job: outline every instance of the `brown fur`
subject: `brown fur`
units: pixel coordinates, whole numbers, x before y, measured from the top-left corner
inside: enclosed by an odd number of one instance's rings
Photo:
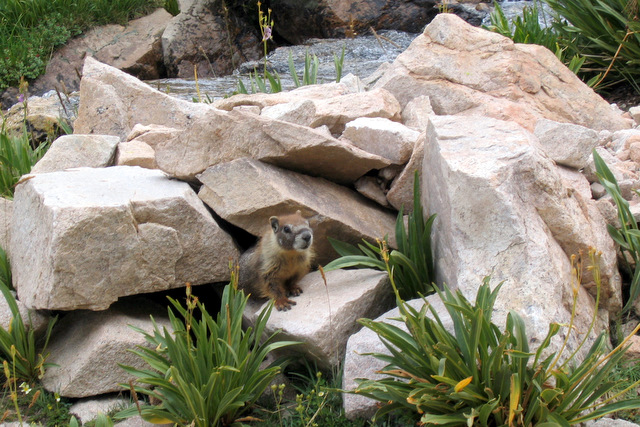
[[[309,272],[313,255],[312,245],[313,241],[313,233],[307,221],[298,210],[295,214],[278,217],[271,217],[269,221],[271,228],[264,234],[256,245],[248,250],[241,256],[239,264],[240,268],[238,287],[257,298],[269,298],[274,299],[277,310],[288,310],[296,303],[287,297],[300,295],[302,291],[297,284],[301,278]]]

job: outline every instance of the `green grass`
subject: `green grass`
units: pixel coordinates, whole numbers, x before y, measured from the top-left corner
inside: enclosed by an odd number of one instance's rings
[[[165,3],[159,0],[4,0],[0,2],[0,90],[17,85],[21,77],[28,79],[34,79],[44,72],[47,63],[54,50],[72,37],[94,26],[115,23],[125,24],[129,19],[145,15],[157,7],[162,7]]]
[[[56,394],[48,392],[41,385],[35,385],[31,387],[18,388],[17,398],[20,415],[26,427],[27,422],[48,427],[65,426],[69,425],[70,416],[69,411],[70,403],[65,399],[61,398]],[[0,394],[0,418],[4,416],[0,422],[0,424],[19,420],[12,401],[10,397],[8,388],[3,388]]]

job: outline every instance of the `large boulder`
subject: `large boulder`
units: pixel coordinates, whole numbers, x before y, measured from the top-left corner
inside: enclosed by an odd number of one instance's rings
[[[532,44],[514,44],[512,40],[496,33],[472,26],[453,14],[439,14],[426,28],[380,77],[374,87],[386,89],[393,93],[403,107],[417,96],[428,96],[435,113],[439,115],[479,115],[517,122],[531,131],[540,118],[576,124],[596,130],[608,129],[613,130],[629,128],[632,122],[624,118],[559,61],[553,53],[544,47]]]
[[[367,269],[359,270],[335,270],[326,273],[326,285],[320,272],[311,273],[304,277],[299,284],[303,291],[301,295],[292,299],[297,303],[288,311],[273,311],[264,330],[267,336],[276,331],[282,330],[277,339],[298,341],[302,344],[286,348],[284,354],[303,354],[307,360],[316,362],[320,368],[327,369],[338,367],[344,357],[346,344],[349,337],[360,329],[357,319],[365,317],[374,319],[392,306],[394,298],[390,283],[386,272]],[[257,315],[265,308],[265,304],[258,301],[250,301],[245,311],[245,317],[249,324],[255,323]]]
[[[80,134],[94,134],[118,136],[124,141],[136,124],[154,124],[179,129],[186,129],[197,119],[205,115],[214,108],[207,104],[195,103],[175,98],[154,89],[132,76],[115,68],[100,62],[93,58],[87,57],[84,64],[82,80],[80,86],[80,105],[73,132]]]
[[[238,256],[231,238],[221,230],[188,184],[170,179],[160,171],[121,166],[99,169],[83,168],[31,176],[16,188],[10,250],[14,285],[22,302],[29,308],[57,310],[89,309],[102,310],[122,296],[151,292],[184,286],[187,282],[200,284],[229,280],[228,260]]]
[[[141,79],[156,79],[164,76],[164,68],[162,54],[161,37],[172,17],[166,10],[160,8],[149,15],[130,21],[126,26],[115,24],[97,27],[88,31],[86,34],[71,40],[62,47],[54,52],[47,65],[45,74],[37,79],[31,86],[32,93],[42,93],[55,88],[64,93],[78,90],[82,73],[83,61],[88,54],[105,63],[124,71]]]
[[[138,346],[150,347],[143,334],[132,329],[132,326],[143,330],[148,333],[153,333],[153,325],[150,317],[150,313],[159,327],[173,330],[165,311],[145,300],[118,303],[108,310],[99,312],[76,311],[65,316],[55,328],[47,349],[50,355],[46,362],[54,364],[46,370],[42,383],[47,390],[58,393],[62,396],[76,398],[89,397],[122,390],[121,384],[137,378],[122,369],[118,364],[132,366],[139,369],[145,369],[149,367],[141,358],[130,351]]]
[[[260,41],[255,31],[231,13],[224,3],[216,0],[200,0],[192,2],[187,7],[181,8],[181,12],[173,18],[162,35],[162,47],[167,74],[171,77],[182,77],[193,78],[195,68],[199,77],[205,77],[229,74],[241,63],[259,58],[260,54]]]
[[[568,323],[571,316],[571,302],[575,291],[579,308],[575,320],[578,329],[586,332],[594,311],[595,281],[589,272],[584,272],[582,284],[575,284],[571,275],[571,256],[581,254],[586,258],[590,247],[603,252],[598,262],[602,280],[601,306],[615,312],[621,305],[620,278],[617,269],[615,247],[607,232],[604,220],[592,203],[583,199],[577,191],[568,191],[552,161],[540,153],[535,137],[515,123],[476,117],[437,116],[430,119],[433,125],[428,131],[422,175],[423,183],[422,204],[438,215],[435,225],[435,255],[439,281],[458,288],[470,299],[485,276],[491,275],[496,282],[505,281],[502,292],[511,298],[496,305],[496,321],[503,322],[509,310],[515,310],[524,317],[532,347],[543,339],[551,322]],[[577,339],[574,334],[569,342],[570,348],[576,348]],[[606,324],[606,316],[600,319]]]
[[[394,235],[395,216],[389,212],[353,191],[320,178],[316,178],[285,170],[254,160],[245,158],[213,166],[197,177],[203,185],[198,195],[209,206],[224,219],[256,236],[262,235],[269,227],[269,217],[301,210],[304,216],[311,218],[312,227],[314,231],[314,249],[317,255],[316,262],[323,264],[337,256],[327,240],[330,237],[355,244],[360,243],[363,237],[372,242],[387,235],[393,240]]]
[[[604,220],[592,202],[583,199],[578,191],[568,191],[553,162],[541,153],[534,136],[515,123],[476,117],[437,116],[431,118],[432,126],[428,129],[422,175],[422,205],[438,215],[435,224],[434,242],[438,281],[460,289],[467,298],[472,298],[484,277],[490,275],[495,283],[505,281],[502,293],[510,297],[495,306],[497,323],[504,321],[509,310],[515,310],[524,317],[532,348],[543,339],[551,322],[568,323],[571,316],[572,296],[577,295],[579,309],[576,314],[575,323],[579,331],[587,331],[594,311],[595,284],[591,272],[585,271],[578,285],[572,279],[572,256],[581,254],[587,259],[590,247],[602,252],[598,262],[602,284],[600,305],[614,313],[621,307],[620,277],[617,268],[615,247],[607,232]],[[568,346],[576,348],[578,338],[573,334]],[[607,320],[605,315],[601,320],[605,325]]]

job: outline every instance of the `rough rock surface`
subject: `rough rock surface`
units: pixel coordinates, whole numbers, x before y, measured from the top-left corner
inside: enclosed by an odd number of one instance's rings
[[[260,54],[260,41],[254,31],[230,13],[225,4],[215,0],[202,0],[193,2],[190,6],[181,9],[181,13],[174,17],[168,25],[162,36],[162,44],[165,66],[169,76],[194,78],[194,68],[197,67],[198,76],[203,77],[228,74],[242,62],[259,58]]]
[[[157,164],[155,160],[155,150],[148,144],[139,140],[121,142],[118,147],[115,165],[122,166],[138,166],[149,169],[157,169]]]
[[[77,311],[69,314],[60,321],[50,341],[48,348],[50,355],[47,361],[55,365],[47,369],[42,380],[43,386],[49,391],[58,392],[61,396],[79,398],[99,395],[123,390],[119,385],[135,378],[119,367],[118,363],[143,369],[148,366],[141,358],[129,351],[137,346],[149,346],[141,333],[132,330],[130,325],[152,333],[153,327],[149,315],[153,314],[154,319],[160,328],[165,327],[171,331],[171,325],[163,309],[149,310],[150,304],[130,301],[126,303],[119,303],[107,311],[97,312]]]
[[[285,349],[289,353],[303,354],[323,368],[336,367],[344,357],[345,346],[350,335],[361,329],[356,320],[363,317],[374,318],[390,308],[393,303],[392,291],[386,272],[368,269],[352,270],[338,270],[326,272],[326,286],[319,271],[309,274],[298,283],[304,292],[293,299],[297,303],[291,310],[284,312],[273,311],[265,329],[267,336],[280,328],[283,332],[278,336],[278,340],[298,340],[303,344]],[[257,301],[250,301],[245,311],[245,317],[251,325],[265,305]]]
[[[14,212],[11,237],[11,259],[13,267],[13,282],[21,301],[30,308],[64,310],[84,308],[98,310],[105,309],[121,296],[157,291],[183,286],[187,281],[194,285],[229,280],[228,259],[237,257],[237,252],[230,237],[221,230],[188,184],[167,178],[161,171],[122,166],[100,169],[81,169],[35,175],[17,187],[14,202]]]
[[[250,159],[240,159],[211,167],[197,178],[204,184],[199,193],[199,197],[219,215],[224,219],[256,236],[262,235],[269,226],[269,216],[295,212],[300,209],[303,215],[311,219],[314,235],[314,249],[317,255],[316,262],[322,264],[336,256],[326,238],[330,237],[356,244],[363,238],[373,241],[386,235],[394,236],[395,216],[349,189],[340,186],[320,178],[311,177],[282,169]]]
[[[94,168],[110,166],[113,162],[116,151],[120,138],[112,136],[92,135],[75,135],[64,135],[55,140],[44,156],[35,164],[31,170],[32,174],[60,171],[65,169],[81,167],[90,167]]]
[[[595,207],[580,197],[578,192],[567,191],[552,161],[541,155],[534,137],[517,124],[486,118],[437,116],[430,118],[434,126],[428,131],[423,168],[422,204],[437,213],[434,257],[438,266],[438,281],[460,289],[470,299],[485,276],[491,275],[494,283],[505,281],[502,293],[510,296],[509,300],[496,305],[496,322],[503,322],[509,309],[513,309],[523,315],[532,345],[545,337],[550,322],[568,323],[572,293],[570,256],[582,252],[586,255],[591,246],[604,252],[599,264],[602,277],[602,295],[601,306],[615,312],[621,305],[620,282],[612,240],[608,236],[604,221]],[[575,319],[579,330],[587,330],[594,308],[591,293],[595,295],[592,279],[585,271],[582,285],[577,288],[579,310]],[[579,339],[573,334],[569,344],[573,349]]]
[[[403,207],[405,213],[410,213],[413,209],[413,201],[415,174],[417,170],[419,179],[422,180],[422,166],[424,155],[424,146],[426,137],[426,133],[423,132],[417,141],[412,155],[402,172],[394,179],[386,196],[390,204],[395,208],[399,210]]]
[[[285,168],[294,170],[314,176],[320,176],[342,183],[352,182],[372,169],[378,169],[389,165],[389,160],[366,152],[347,143],[337,140],[324,132],[303,126],[266,118],[236,110],[229,112],[215,110],[198,120],[194,121],[188,129],[155,146],[157,165],[163,170],[173,176],[183,179],[190,180],[210,166],[242,157],[252,157]]]
[[[54,52],[51,59],[47,65],[46,73],[35,81],[31,86],[32,93],[39,94],[56,88],[64,93],[78,90],[82,73],[83,62],[86,56],[91,56],[100,61],[122,70],[141,79],[156,79],[164,76],[164,68],[162,56],[161,36],[172,17],[163,9],[159,9],[150,15],[131,21],[125,26],[115,24],[96,27],[85,34],[70,41],[61,48]]]
[[[541,119],[536,124],[534,130],[534,134],[539,140],[543,150],[553,160],[558,164],[570,167],[577,170],[583,169],[587,164],[592,151],[600,142],[599,134],[595,131],[581,126],[568,123],[559,123],[551,120]]]
[[[22,133],[24,124],[36,139],[41,140],[57,131],[63,121],[67,124],[72,124],[75,119],[75,112],[78,107],[78,101],[79,97],[77,92],[64,96],[59,97],[54,91],[50,91],[41,96],[29,96],[26,101],[26,104],[18,102],[18,98],[11,100],[10,107],[4,114],[4,123],[5,129],[9,132]],[[25,113],[25,104],[27,108]]]
[[[10,233],[12,216],[13,208],[13,201],[2,197],[0,197],[0,248],[4,249],[7,254],[10,250],[9,241],[10,243]]]
[[[358,92],[332,97],[325,95],[320,99],[307,99],[303,102],[299,101],[265,108],[264,115],[305,126],[316,128],[327,125],[333,135],[343,133],[346,124],[360,118],[382,118],[400,121],[401,109],[396,99],[388,91],[381,89],[376,89],[368,92]]]
[[[481,115],[515,122],[532,131],[537,120],[541,118],[577,124],[596,130],[608,129],[613,130],[630,128],[631,122],[612,109],[606,101],[590,89],[559,61],[552,52],[541,46],[530,44],[517,44],[502,35],[471,26],[453,14],[439,14],[412,43],[408,49],[397,57],[392,66],[376,83],[374,87],[387,89],[395,96],[403,107],[416,96],[429,96],[434,112],[439,115]]]
[[[80,89],[80,107],[73,132],[80,134],[97,134],[118,136],[124,140],[136,124],[155,124],[184,130],[195,120],[203,116],[214,108],[206,104],[189,102],[175,98],[154,89],[137,79],[115,68],[99,62],[88,56],[85,61]]]
[[[402,124],[383,118],[377,118],[361,117],[347,123],[342,136],[351,142],[356,146],[366,151],[386,158],[395,164],[405,164],[410,158],[420,133],[407,127]]]

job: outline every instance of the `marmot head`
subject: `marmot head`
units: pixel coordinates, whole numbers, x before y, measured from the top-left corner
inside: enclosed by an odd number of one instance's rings
[[[270,217],[270,222],[273,232],[280,247],[286,250],[295,250],[302,251],[310,248],[313,241],[313,232],[309,225],[309,222],[302,215],[299,209],[295,214],[278,217],[274,216]]]

